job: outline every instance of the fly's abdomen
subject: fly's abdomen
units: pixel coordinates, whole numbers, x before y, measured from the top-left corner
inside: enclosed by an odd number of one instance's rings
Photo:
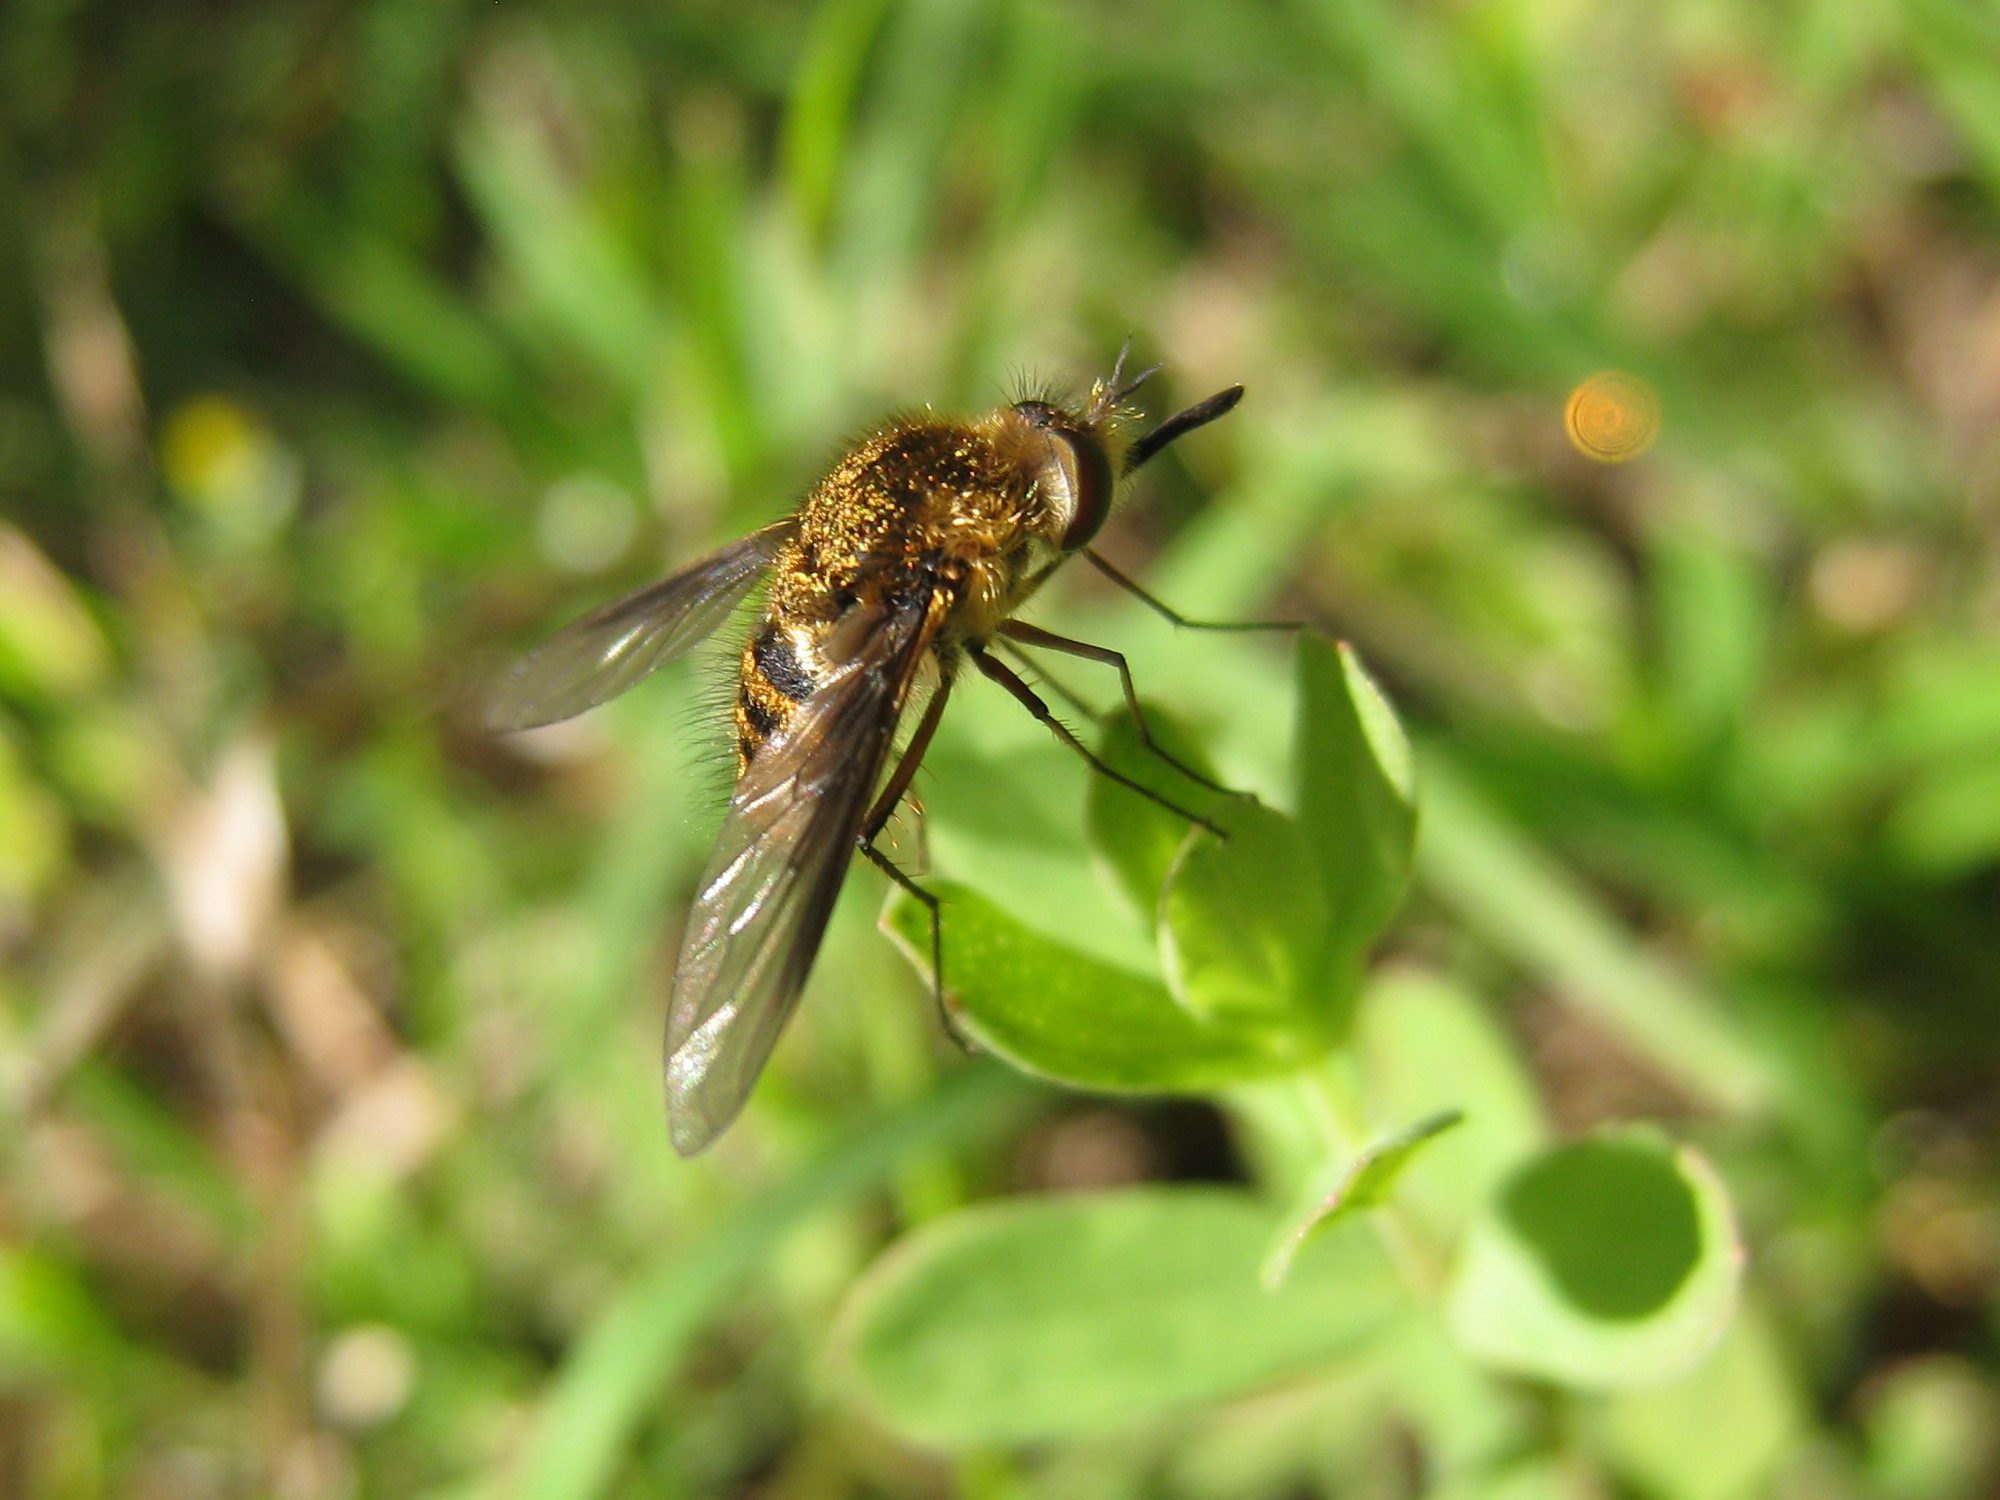
[[[766,618],[746,644],[741,662],[735,711],[740,773],[769,739],[788,723],[798,704],[810,696],[818,684],[814,671],[800,656],[794,633],[774,619]]]

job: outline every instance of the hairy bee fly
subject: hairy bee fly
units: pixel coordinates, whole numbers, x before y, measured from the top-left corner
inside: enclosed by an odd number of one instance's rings
[[[967,422],[924,415],[892,421],[854,448],[807,496],[798,511],[569,626],[514,668],[489,705],[489,727],[512,731],[560,721],[619,694],[717,629],[760,580],[768,577],[763,613],[742,650],[734,712],[737,781],[714,851],[701,875],[672,980],[665,1067],[671,1140],[684,1156],[703,1150],[738,1114],[804,986],[853,854],[857,849],[930,909],[933,973],[942,999],[942,941],[937,902],[879,850],[875,841],[907,792],[965,663],[1006,689],[1094,768],[1158,802],[1164,800],[1100,762],[992,648],[1002,642],[1069,653],[1114,666],[1136,717],[1137,699],[1122,655],[1019,622],[1012,617],[1060,565],[1077,554],[1176,622],[1189,625],[1088,548],[1110,512],[1117,478],[1136,470],[1176,438],[1231,411],[1243,388],[1225,389],[1128,442],[1122,403],[1147,375],[1122,383],[1124,355],[1080,403],[1024,399]],[[898,754],[898,730],[923,672],[936,683]]]

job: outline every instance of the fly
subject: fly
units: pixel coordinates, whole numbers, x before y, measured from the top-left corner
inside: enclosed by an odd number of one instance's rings
[[[768,579],[763,613],[742,649],[734,714],[737,781],[715,848],[701,874],[675,967],[666,1038],[666,1088],[671,1139],[683,1156],[703,1150],[739,1113],[804,986],[856,849],[929,910],[934,984],[944,997],[939,904],[877,847],[877,839],[909,789],[959,674],[967,664],[1004,688],[1094,769],[1197,823],[1213,826],[1104,764],[993,649],[999,643],[1058,651],[1114,666],[1143,737],[1150,743],[1124,656],[1012,618],[1058,567],[1076,554],[1178,624],[1188,624],[1088,547],[1109,515],[1117,478],[1135,471],[1175,439],[1228,413],[1243,396],[1240,385],[1218,392],[1128,444],[1120,406],[1152,371],[1122,382],[1124,356],[1079,404],[1023,399],[970,422],[922,416],[892,422],[851,450],[793,514],[568,627],[514,668],[489,705],[488,726],[502,732],[558,722],[623,692],[718,628],[761,580]],[[927,662],[936,683],[899,754],[896,738]]]

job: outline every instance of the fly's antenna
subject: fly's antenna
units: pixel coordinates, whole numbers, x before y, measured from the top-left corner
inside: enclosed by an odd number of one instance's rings
[[[1114,398],[1116,402],[1122,403],[1136,392],[1154,375],[1164,368],[1163,364],[1156,363],[1142,371],[1117,390]]]
[[[1128,380],[1123,376],[1132,345],[1132,336],[1128,335],[1122,345],[1109,376],[1094,382],[1085,414],[1086,421],[1095,424],[1106,422],[1116,415],[1119,407],[1163,366],[1156,363]]]
[[[1155,374],[1164,366],[1159,363],[1152,364],[1127,381],[1121,379],[1133,339],[1128,334],[1107,383],[1113,392],[1111,399],[1114,405],[1123,403],[1134,394]]]
[[[1212,422],[1234,409],[1244,395],[1244,387],[1236,385],[1219,392],[1169,418],[1134,443],[1125,456],[1121,472],[1129,476],[1170,444],[1186,434]]]
[[[1128,333],[1121,345],[1112,370],[1104,385],[1115,393],[1118,389],[1122,379],[1122,374],[1130,352],[1133,336]]]

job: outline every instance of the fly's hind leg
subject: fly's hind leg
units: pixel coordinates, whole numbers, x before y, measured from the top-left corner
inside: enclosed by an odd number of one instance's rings
[[[958,1023],[946,990],[943,977],[942,913],[939,899],[920,885],[878,849],[871,840],[860,843],[861,853],[880,869],[901,889],[925,907],[928,920],[933,999],[940,1023],[948,1035],[966,1052],[971,1053],[977,1050]]]
[[[940,657],[940,681],[902,755],[865,818],[858,842],[859,851],[901,888],[925,907],[929,923],[934,1002],[943,1028],[967,1052],[974,1050],[952,1014],[943,979],[941,906],[936,896],[924,889],[879,849],[875,842],[907,792],[940,722],[952,682],[951,661]]]

